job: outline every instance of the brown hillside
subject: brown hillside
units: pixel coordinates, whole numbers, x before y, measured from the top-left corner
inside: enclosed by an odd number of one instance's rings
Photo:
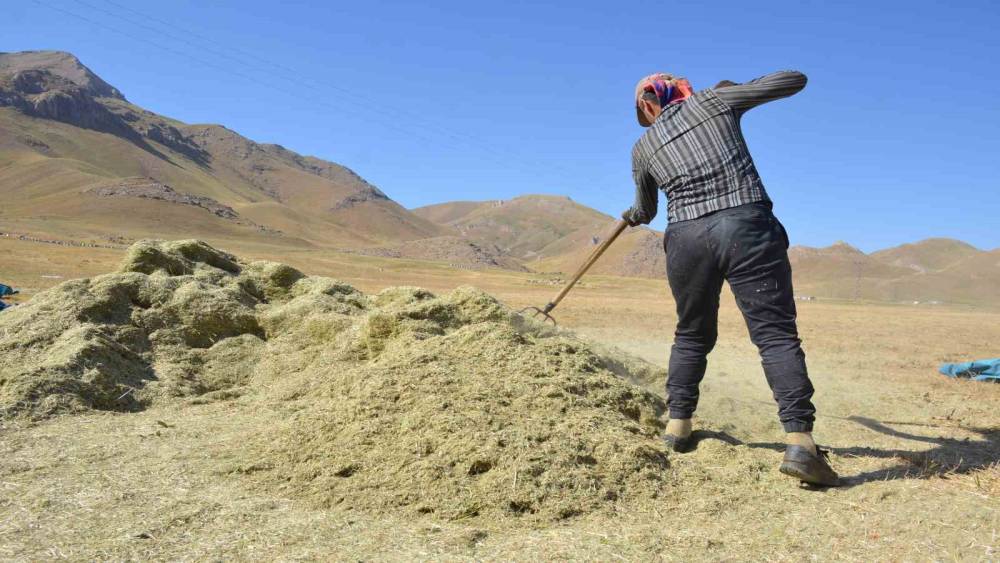
[[[456,267],[573,272],[617,220],[562,196],[529,195],[503,201],[445,203],[408,211],[347,167],[291,151],[279,145],[256,143],[220,125],[189,125],[140,108],[66,52],[0,53],[0,232],[81,243],[116,244],[147,237],[184,238],[195,236],[227,246],[277,249],[352,249],[366,254],[435,261]],[[825,298],[999,304],[996,251],[986,252],[952,239],[930,239],[868,254],[842,242],[823,249],[793,247],[791,251],[797,293]],[[665,269],[661,235],[646,228],[627,231],[595,266],[591,273],[658,278]]]
[[[257,143],[219,125],[189,125],[153,113],[132,104],[68,53],[48,52],[0,53],[0,183],[4,198],[4,225],[7,230],[51,233],[70,238],[120,236],[128,238],[189,236],[196,235],[211,239],[251,239],[272,244],[300,246],[368,246],[451,234],[450,230],[410,213],[347,167],[312,157],[301,156],[278,145]],[[109,186],[137,179],[168,187],[177,197],[125,197],[107,194]],[[197,200],[229,209],[240,221],[218,214],[207,206],[184,203]]]
[[[442,224],[447,224],[459,220],[478,208],[496,203],[495,201],[483,202],[485,201],[454,201],[426,206],[410,210],[417,215],[435,223]]]
[[[464,237],[481,245],[496,245],[509,256],[520,259],[524,264],[535,271],[568,273],[576,270],[598,243],[605,240],[616,222],[615,218],[561,196],[525,195],[506,201],[452,202],[417,208],[414,213],[458,230]],[[662,247],[662,236],[646,228],[627,230],[592,269],[591,273],[637,277],[659,277],[663,275],[665,264]]]
[[[884,283],[911,274],[911,270],[882,263],[867,255],[858,249],[844,242],[839,242],[824,248],[817,248],[794,246],[789,249],[789,257],[793,267],[797,294],[840,299],[876,299],[875,294],[882,295],[880,288]]]
[[[124,99],[123,95],[116,89],[97,76],[87,68],[77,59],[67,53],[55,51],[27,51],[19,53],[0,53],[0,75],[11,75],[24,71],[38,71],[47,72],[65,79],[87,90],[96,96],[109,97]]]
[[[997,259],[963,242],[950,239],[929,239],[921,242],[867,254],[845,242],[839,242],[824,248],[793,246],[788,250],[794,271],[796,291],[799,295],[835,299],[905,302],[937,302],[988,305],[1000,304],[1000,294],[993,280],[997,279]],[[484,246],[493,244],[534,271],[568,274],[574,272],[590,253],[609,233],[615,222],[614,218],[564,198],[548,196],[524,196],[508,201],[443,203],[414,210],[420,215],[456,229],[466,238]],[[646,228],[628,229],[591,269],[590,274],[661,278],[666,268],[661,234]]]
[[[587,236],[595,235],[613,220],[598,211],[575,202],[564,196],[538,195],[525,195],[509,200],[501,200],[486,202],[459,202],[422,208],[418,213],[426,217],[443,217],[445,225],[452,227],[465,237],[473,240],[495,244],[512,257],[531,260],[536,258],[548,246],[573,233],[583,233]]]
[[[386,246],[365,248],[352,251],[363,255],[445,262],[455,268],[470,269],[498,268],[516,271],[527,271],[528,269],[519,261],[506,255],[496,245],[476,242],[458,236],[444,236],[425,239],[413,240]]]
[[[591,274],[654,278],[662,278],[665,274],[666,263],[662,235],[643,226],[626,230],[589,270]],[[536,261],[527,262],[528,266],[537,271],[548,272],[572,273],[581,265],[598,244],[604,241],[613,229],[614,223],[609,223],[594,235],[579,233],[569,236],[546,248],[544,252],[545,256]]]
[[[962,303],[974,305],[1000,304],[1000,286],[997,282],[1000,277],[1000,248],[989,252],[977,251],[941,270],[926,273],[918,272],[892,283],[891,294],[885,294],[884,299],[904,301],[939,301],[949,303]]]
[[[906,244],[872,253],[872,258],[885,263],[913,269],[918,272],[927,272],[943,270],[960,262],[981,253],[978,249],[962,241],[945,238],[932,238],[910,244]]]
[[[829,298],[873,300],[899,302],[939,302],[978,305],[1000,305],[1000,288],[995,281],[1000,275],[1000,251],[984,252],[962,242],[948,239],[930,239],[925,241],[876,252],[869,255],[844,243],[839,243],[827,248],[792,247],[789,252],[793,266],[797,293]]]

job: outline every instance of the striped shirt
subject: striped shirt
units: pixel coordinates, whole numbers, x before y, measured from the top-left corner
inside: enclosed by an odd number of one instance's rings
[[[806,85],[806,76],[796,71],[784,71],[767,75],[744,84],[708,89],[695,93],[684,102],[666,107],[634,146],[632,157],[636,194],[635,204],[622,215],[632,225],[649,223],[656,216],[659,190],[663,190],[667,198],[667,214],[670,222],[694,219],[719,210],[755,202],[770,201],[746,145],[740,126],[740,119],[746,111],[761,104],[795,94]]]

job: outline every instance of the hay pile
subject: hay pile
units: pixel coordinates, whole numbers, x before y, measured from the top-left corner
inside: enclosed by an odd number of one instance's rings
[[[390,288],[370,297],[336,280],[307,276],[288,266],[267,262],[246,263],[197,241],[143,242],[134,245],[116,273],[63,283],[0,317],[0,417],[43,417],[58,412],[100,409],[127,411],[158,405],[171,409],[178,397],[225,398],[245,394],[260,408],[283,409],[290,413],[246,458],[256,460],[256,482],[321,505],[458,518],[469,517],[558,519],[614,507],[619,502],[656,498],[661,489],[668,457],[658,441],[663,402],[625,379],[646,380],[663,376],[654,367],[519,317],[486,293],[463,287],[441,297],[417,288]]]
[[[258,300],[240,287],[239,266],[232,257],[197,242],[163,243],[140,243],[133,246],[118,272],[93,278],[68,281],[45,292],[0,318],[0,416],[26,415],[37,418],[59,412],[92,409],[129,411],[143,408],[159,398],[204,393],[241,383],[244,376],[239,367],[217,359],[238,343],[248,361],[263,343],[263,331],[256,320],[254,306]]]

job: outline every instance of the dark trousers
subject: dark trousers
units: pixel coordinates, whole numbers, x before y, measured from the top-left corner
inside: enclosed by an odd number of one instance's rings
[[[769,203],[756,203],[725,209],[697,219],[669,224],[664,238],[669,283],[676,302],[678,322],[670,358],[667,387],[670,418],[690,418],[696,409],[699,396],[699,385],[705,374],[707,356],[717,341],[719,300],[723,279],[728,282],[746,322],[752,341],[758,348],[766,378],[778,406],[779,418],[786,432],[807,432],[812,430],[815,409],[811,402],[814,389],[809,379],[797,329],[791,270],[787,254],[788,238],[784,228],[773,214]]]

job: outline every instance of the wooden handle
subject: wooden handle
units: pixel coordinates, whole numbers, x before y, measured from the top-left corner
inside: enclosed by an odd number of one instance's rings
[[[600,245],[592,252],[567,284],[551,302],[546,305],[545,312],[551,311],[565,296],[572,288],[575,284],[600,257],[624,230],[628,227],[628,223],[624,220],[620,220],[616,225],[612,234]]]

